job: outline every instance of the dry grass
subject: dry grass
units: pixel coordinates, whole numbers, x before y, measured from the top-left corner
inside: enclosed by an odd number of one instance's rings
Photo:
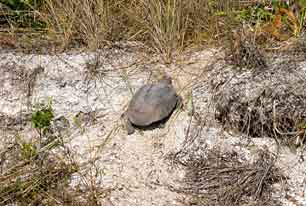
[[[284,177],[276,167],[275,164],[276,157],[266,151],[262,150],[258,151],[258,156],[257,160],[251,163],[241,161],[238,154],[234,152],[223,153],[217,148],[216,148],[200,153],[189,153],[187,159],[183,153],[179,153],[172,157],[175,163],[182,166],[186,169],[186,174],[179,187],[171,187],[175,191],[180,192],[191,196],[187,204],[190,205],[232,206],[247,205],[281,205],[277,200],[272,199],[272,185],[284,179]]]
[[[188,20],[188,15],[184,15],[183,6],[184,1],[180,0],[157,1],[153,0],[142,0],[140,8],[146,15],[143,21],[141,22],[145,27],[149,34],[152,41],[152,46],[165,57],[166,61],[170,59],[174,49],[178,49],[182,48],[187,28]]]
[[[65,118],[53,119],[52,109],[48,106],[37,110],[32,114],[33,136],[26,138],[17,134],[15,137],[1,137],[0,154],[0,205],[50,205],[73,205],[96,206],[101,205],[101,201],[111,192],[111,189],[103,188],[101,182],[103,175],[100,168],[96,164],[97,159],[91,159],[81,164],[75,161],[75,155],[66,144],[63,137],[64,131],[69,124]],[[28,118],[22,118],[22,121],[28,121]]]
[[[249,0],[245,1],[237,0],[221,0],[217,1],[213,0],[204,1],[194,0],[187,1],[179,0],[102,0],[69,0],[65,1],[57,0],[46,0],[41,4],[28,6],[26,10],[17,12],[2,5],[0,8],[1,31],[8,33],[12,37],[18,39],[14,42],[8,41],[15,46],[21,44],[27,47],[32,44],[39,44],[40,41],[55,42],[57,49],[59,43],[61,51],[72,47],[85,47],[92,50],[108,45],[115,41],[128,40],[133,40],[142,41],[156,50],[168,62],[173,54],[187,48],[193,47],[197,47],[210,44],[224,46],[228,41],[230,32],[244,21],[239,19],[240,11],[248,6],[255,6],[259,1],[264,5],[270,5],[270,0]],[[0,43],[3,42],[7,43],[7,37],[3,41],[0,37]],[[267,22],[267,25],[274,24],[276,22]],[[22,43],[29,40],[31,44]],[[301,20],[300,29],[304,21]],[[269,15],[276,16],[273,12]],[[264,14],[256,13],[255,16]],[[260,18],[254,20],[260,22]],[[21,0],[12,0],[17,2]]]
[[[95,164],[95,161],[91,161],[87,164],[78,165],[73,159],[71,151],[58,139],[51,141],[39,149],[35,140],[28,141],[21,137],[16,137],[16,139],[4,145],[0,151],[0,205],[25,205],[29,206],[34,205],[73,205],[96,206],[100,205],[100,201],[110,193],[111,189],[101,187],[100,179],[103,175]]]
[[[151,46],[157,51],[161,53],[165,59],[169,59],[173,53],[187,47],[194,46],[208,42],[212,39],[218,39],[225,36],[229,29],[237,24],[231,11],[237,7],[237,0],[229,1],[202,1],[194,0],[190,1],[176,0],[167,0],[163,1],[151,0],[87,0],[83,1],[79,0],[74,1],[46,0],[42,6],[28,11],[28,13],[33,13],[36,17],[31,20],[32,22],[41,21],[46,25],[40,28],[40,32],[44,32],[43,36],[47,36],[55,41],[61,43],[62,50],[73,45],[84,45],[88,48],[93,49],[99,48],[113,41],[124,40],[140,40]],[[9,25],[15,25],[9,17],[4,15],[8,19]],[[14,33],[14,28],[8,31]],[[29,25],[28,30],[33,29]]]
[[[238,30],[238,29],[232,33],[231,46],[229,51],[228,52],[228,57],[229,63],[237,67],[242,68],[255,69],[257,68],[262,69],[267,68],[267,63],[262,51],[260,49],[257,43],[256,42],[256,36],[248,31],[244,29]]]
[[[242,41],[238,41],[237,47],[231,51],[233,67],[215,68],[214,78],[211,82],[211,90],[214,95],[212,100],[215,106],[216,113],[215,114],[216,119],[221,122],[225,129],[229,129],[237,132],[241,132],[252,137],[259,137],[266,136],[273,137],[279,141],[294,146],[299,146],[305,143],[305,120],[306,122],[305,109],[306,102],[305,99],[305,76],[302,70],[299,66],[300,59],[295,56],[288,56],[288,52],[283,56],[279,56],[275,59],[263,55],[258,49],[256,43],[246,39]],[[301,44],[300,49],[304,49]],[[222,63],[226,65],[227,61]],[[240,71],[237,67],[241,68]]]
[[[0,205],[18,204],[19,205],[35,205],[39,204],[44,205],[53,205],[67,203],[74,197],[68,194],[70,193],[68,185],[70,176],[76,172],[78,168],[73,162],[67,161],[69,159],[64,159],[55,153],[55,148],[57,148],[60,143],[57,141],[50,142],[40,149],[37,148],[34,143],[26,141],[20,137],[16,137],[15,141],[8,143],[0,152],[1,161],[0,168],[0,184],[2,185],[0,189]]]
[[[80,41],[80,43],[83,43],[92,49],[99,48],[112,32],[112,24],[114,23],[110,17],[111,9],[117,6],[119,4],[114,1],[109,1],[89,0],[81,1],[83,0],[71,1],[47,0],[46,3],[46,10],[45,19],[51,32],[58,35],[61,39],[63,43],[63,48],[70,44],[73,40]]]

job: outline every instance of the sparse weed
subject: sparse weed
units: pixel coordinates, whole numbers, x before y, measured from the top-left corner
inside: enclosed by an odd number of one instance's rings
[[[85,69],[86,67],[86,76],[85,78],[88,83],[93,79],[96,80],[102,80],[105,74],[105,73],[102,68],[104,63],[101,59],[101,55],[102,54],[98,53],[94,56],[94,58],[87,61],[86,64]]]
[[[51,105],[51,101],[48,105],[44,105],[37,109],[37,111],[34,111],[31,118],[32,126],[38,131],[40,140],[41,142],[41,140],[48,130],[51,124],[51,122],[54,117],[53,111]]]

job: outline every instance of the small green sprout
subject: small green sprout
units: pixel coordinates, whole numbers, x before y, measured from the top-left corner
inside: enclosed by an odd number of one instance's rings
[[[43,135],[45,135],[49,128],[54,117],[53,111],[51,106],[51,102],[49,102],[47,106],[43,106],[39,108],[39,109],[32,113],[32,117],[31,120],[33,128],[34,128],[38,131],[40,138],[40,142],[41,140]]]
[[[49,106],[47,107],[37,111],[32,114],[32,124],[34,128],[39,129],[44,129],[49,127],[54,116],[51,106],[50,108]]]
[[[38,153],[37,149],[34,144],[30,143],[22,143],[21,148],[21,153],[23,158],[27,160],[29,160],[38,155]]]

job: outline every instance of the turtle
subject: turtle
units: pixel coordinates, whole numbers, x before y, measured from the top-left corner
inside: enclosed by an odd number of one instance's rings
[[[172,78],[168,76],[165,76],[158,82],[154,84],[147,84],[143,86],[135,93],[130,102],[128,108],[123,115],[125,120],[128,135],[135,133],[135,127],[142,128],[148,127],[156,123],[161,122],[169,117],[175,108],[182,102],[182,98],[177,94],[172,84]]]

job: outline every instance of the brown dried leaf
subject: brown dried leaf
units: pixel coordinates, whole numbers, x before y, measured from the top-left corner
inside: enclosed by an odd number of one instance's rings
[[[281,15],[279,14],[277,15],[276,16],[273,22],[272,21],[272,25],[275,29],[279,29],[280,28],[282,23],[281,20]]]
[[[289,25],[293,31],[294,33],[295,36],[297,34],[299,30],[299,26],[297,25],[299,25],[298,20],[294,14],[291,10],[287,10],[287,9],[282,8],[279,10],[280,14],[284,14],[288,16],[288,19],[291,24]]]

